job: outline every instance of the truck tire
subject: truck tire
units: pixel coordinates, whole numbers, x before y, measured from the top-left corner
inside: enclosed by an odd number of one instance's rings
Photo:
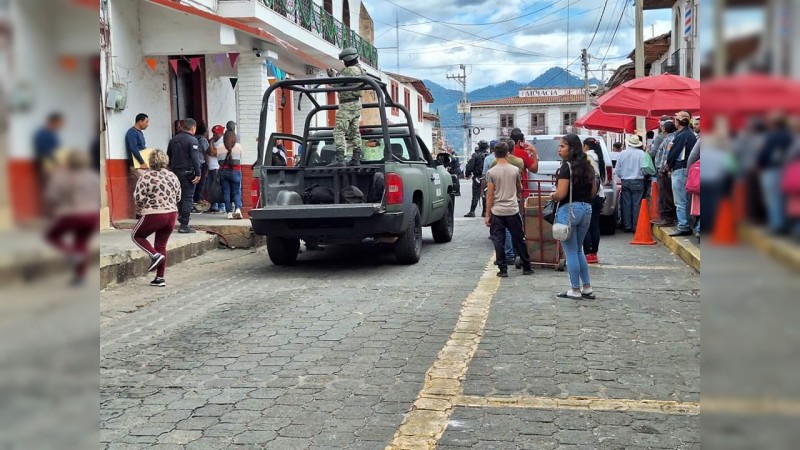
[[[276,237],[267,237],[267,250],[271,261],[276,265],[292,265],[296,260],[299,252],[300,244],[300,239],[291,239]]]
[[[399,238],[394,245],[395,254],[398,260],[401,264],[414,264],[418,262],[421,256],[422,232],[421,218],[417,206],[413,203],[407,213],[407,226],[405,232]]]
[[[431,225],[431,229],[435,243],[446,243],[452,240],[454,228],[454,203],[452,199],[448,201],[447,209],[443,218]]]

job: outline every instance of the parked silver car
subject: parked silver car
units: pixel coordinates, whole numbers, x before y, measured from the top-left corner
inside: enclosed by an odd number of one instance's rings
[[[554,187],[555,174],[562,162],[557,152],[563,135],[532,135],[526,137],[526,141],[530,143],[536,148],[539,159],[539,172],[531,175],[530,179],[538,181],[551,181],[554,183],[533,183],[528,187],[534,190],[541,184],[541,189],[545,190],[547,186],[552,191]],[[604,140],[595,136],[579,135],[581,141],[594,136],[600,143],[602,151],[602,158],[605,163],[606,181],[603,187],[606,198],[600,218],[600,226],[601,234],[607,235],[614,234],[616,230],[617,214],[617,187],[619,180],[614,173],[611,155],[605,144]]]

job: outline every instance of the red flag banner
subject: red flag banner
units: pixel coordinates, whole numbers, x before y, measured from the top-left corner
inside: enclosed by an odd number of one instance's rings
[[[178,59],[171,59],[170,58],[169,63],[173,70],[176,75],[177,75],[178,69]]]
[[[194,57],[190,58],[190,66],[192,71],[194,71],[199,67],[200,63],[200,57]]]
[[[146,65],[152,70],[150,71],[155,71],[157,66],[157,59],[152,57],[145,58]]]
[[[229,79],[232,86],[232,88],[236,89],[235,88],[235,87],[238,81],[238,77],[230,77]]]
[[[239,56],[239,53],[237,52],[231,52],[227,54],[231,64],[231,67],[234,67]]]

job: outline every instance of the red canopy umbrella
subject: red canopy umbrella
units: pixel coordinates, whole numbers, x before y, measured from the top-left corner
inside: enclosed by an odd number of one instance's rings
[[[680,111],[699,112],[701,104],[700,99],[700,82],[690,78],[667,74],[662,74],[655,76],[637,78],[624,83],[598,98],[597,103],[603,112],[611,114],[621,114],[637,116],[654,117],[665,115],[672,115]]]
[[[779,110],[791,113],[800,112],[800,84],[787,78],[763,74],[746,74],[736,76],[717,78],[702,84],[702,93],[704,101],[702,111],[703,115],[717,115],[764,114],[772,111]]]
[[[620,133],[625,132],[631,133],[635,131],[636,127],[636,117],[617,114],[607,114],[599,109],[595,109],[577,120],[575,126],[588,129],[596,130],[600,130]],[[645,127],[648,131],[659,127],[659,120],[656,118],[651,118],[646,118]]]

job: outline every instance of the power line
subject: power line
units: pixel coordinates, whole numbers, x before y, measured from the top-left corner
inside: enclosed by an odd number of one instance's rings
[[[589,44],[586,47],[587,52],[590,49],[593,42],[596,36],[604,16],[605,11],[608,4],[608,0],[605,0],[602,10],[600,18],[598,21],[592,37]]]
[[[430,49],[429,47],[419,47],[410,49],[406,49],[407,53],[415,52],[415,54],[432,53],[452,49],[462,45],[470,45],[480,41],[463,42],[453,41],[454,42],[459,42],[458,45],[451,45],[444,47]],[[492,39],[511,33],[520,29],[529,27],[534,22],[497,35],[491,36]],[[561,18],[540,24],[536,27],[534,29],[565,20],[567,18]],[[573,17],[585,14],[595,10],[600,9],[600,7],[596,7],[573,15]],[[537,56],[557,59],[560,57],[548,55],[535,55]],[[439,40],[441,38],[434,37]],[[543,16],[541,19],[548,16]],[[422,51],[417,51],[418,50],[424,50]]]
[[[562,0],[558,0],[544,7],[530,13],[525,14],[507,19],[502,20],[493,22],[477,23],[459,23],[439,21],[431,20],[420,22],[408,24],[404,24],[404,26],[410,26],[427,24],[434,23],[457,26],[483,26],[494,25],[509,22],[514,20],[518,20],[540,12],[545,10],[553,6]]]
[[[515,49],[528,54],[535,56],[546,56],[548,55],[543,55],[536,52],[532,52],[527,50],[509,45],[501,42],[493,41],[493,38],[485,38],[474,33],[469,32],[434,20],[422,14],[409,9],[399,4],[392,0],[383,0],[388,3],[392,4],[399,8],[403,9],[413,14],[417,15],[433,22],[441,24],[448,28],[473,36],[484,41],[491,41],[509,48]]]
[[[615,38],[622,20],[625,14],[624,13],[624,8],[623,10],[623,14],[620,14],[620,17],[617,23],[616,27],[612,36],[605,54],[603,58],[600,63],[602,65],[605,61],[608,54],[608,53],[613,45]]]

